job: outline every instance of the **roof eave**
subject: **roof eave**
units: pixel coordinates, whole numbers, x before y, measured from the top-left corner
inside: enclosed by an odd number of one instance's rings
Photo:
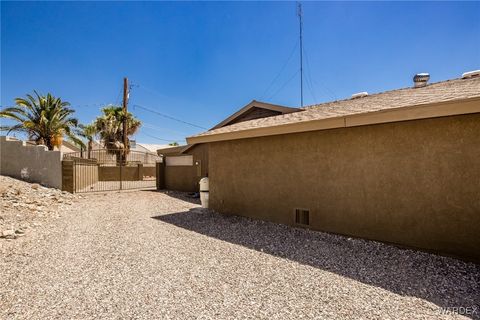
[[[350,127],[377,124],[439,117],[475,113],[480,113],[480,97],[449,101],[430,104],[418,105],[377,111],[322,119],[298,122],[274,126],[255,128],[238,131],[220,133],[201,136],[195,136],[186,138],[188,144],[193,144],[232,140],[265,136],[304,132],[322,130],[346,127]]]
[[[254,100],[251,101],[251,102],[239,110],[222,121],[209,130],[213,130],[222,127],[226,125],[248,111],[254,107],[257,107],[274,111],[282,112],[283,114],[297,112],[303,110],[296,108],[286,107],[284,106],[271,104]]]

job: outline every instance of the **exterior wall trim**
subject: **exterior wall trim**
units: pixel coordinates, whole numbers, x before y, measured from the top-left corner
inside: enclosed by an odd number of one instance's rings
[[[332,129],[336,128],[349,127],[405,121],[459,115],[465,114],[480,113],[480,96],[475,98],[458,100],[439,103],[413,106],[372,112],[310,121],[298,122],[288,124],[237,131],[201,136],[187,137],[187,144],[193,144],[231,140],[294,133]]]

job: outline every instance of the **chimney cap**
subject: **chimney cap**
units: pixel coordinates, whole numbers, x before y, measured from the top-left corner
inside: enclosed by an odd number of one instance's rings
[[[413,79],[415,88],[416,87],[422,87],[426,86],[428,81],[430,78],[430,74],[428,73],[416,73]]]

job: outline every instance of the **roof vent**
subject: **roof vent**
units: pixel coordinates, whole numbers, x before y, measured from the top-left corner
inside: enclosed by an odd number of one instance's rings
[[[430,77],[429,73],[419,73],[415,75],[413,79],[415,88],[422,87],[426,86],[428,81],[430,78]]]
[[[476,70],[472,71],[466,72],[462,74],[462,79],[466,79],[480,76],[480,70]]]
[[[356,93],[351,96],[352,99],[360,98],[363,97],[368,96],[368,92],[358,92],[360,93]]]

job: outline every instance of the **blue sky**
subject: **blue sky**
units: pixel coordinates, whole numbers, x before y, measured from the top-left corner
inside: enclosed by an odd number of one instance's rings
[[[127,76],[133,84],[129,109],[146,124],[136,137],[139,142],[166,143],[152,137],[178,141],[202,129],[173,121],[132,106],[140,105],[170,116],[205,127],[211,127],[254,99],[289,106],[300,106],[299,83],[298,23],[294,2],[1,2],[1,106],[11,105],[14,98],[36,90],[44,93],[50,92],[70,102],[82,122],[89,123],[97,115],[101,104],[119,103],[123,76]],[[465,71],[480,69],[480,2],[304,2],[305,105],[343,98],[360,91],[376,92],[411,86],[414,73],[429,72],[433,82],[459,77]]]

